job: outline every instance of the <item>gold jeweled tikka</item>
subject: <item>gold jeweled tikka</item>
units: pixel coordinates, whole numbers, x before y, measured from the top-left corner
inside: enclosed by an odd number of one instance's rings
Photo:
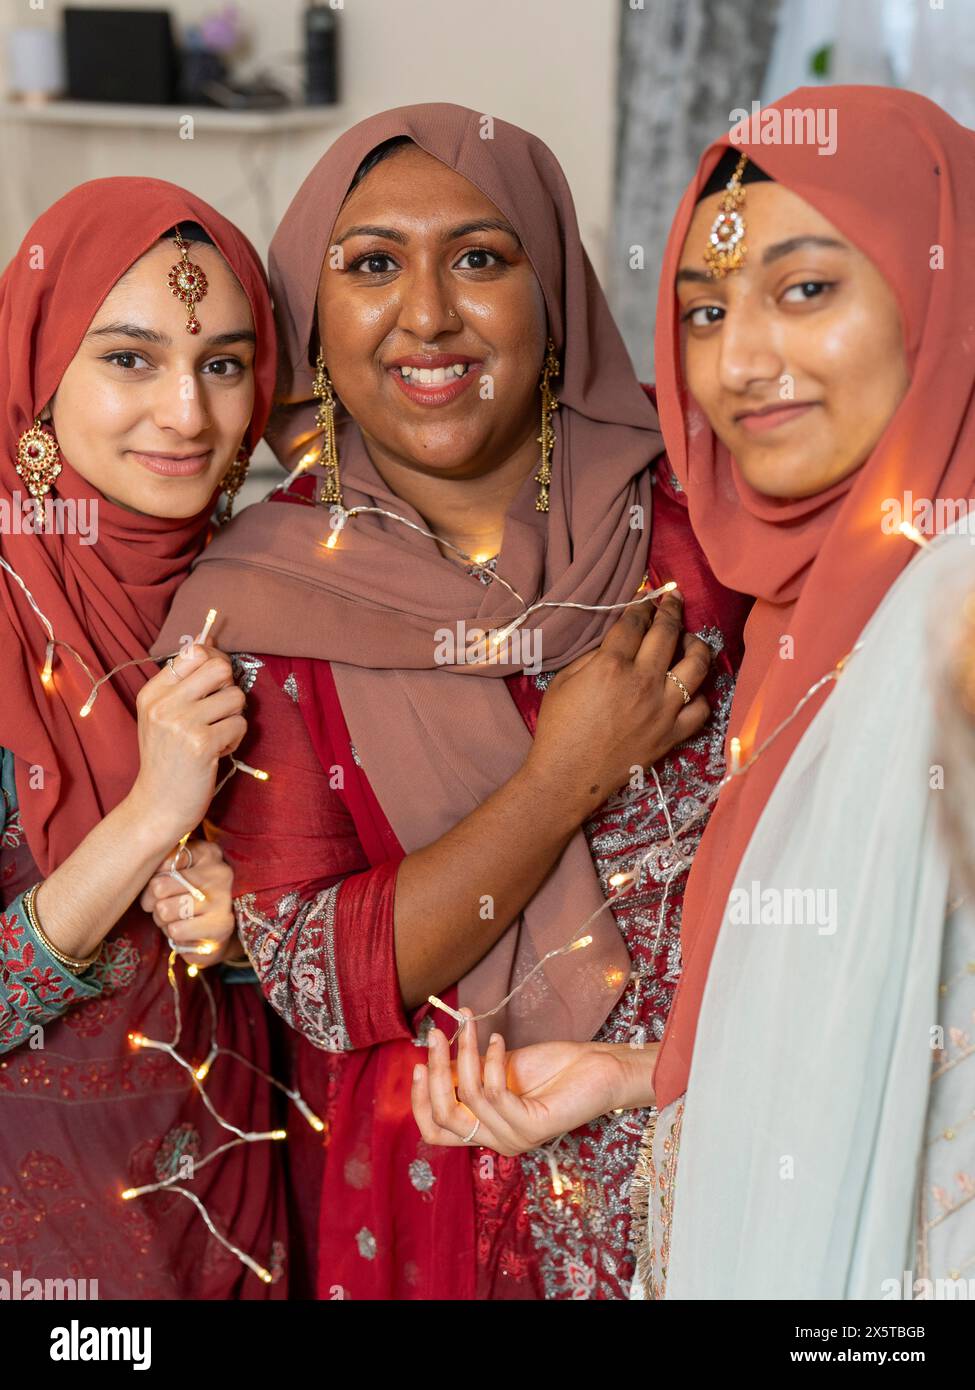
[[[748,156],[742,153],[719,205],[719,211],[711,227],[704,258],[709,277],[715,279],[720,278],[742,267],[747,251],[744,241],[745,225],[740,210],[744,202],[745,194],[742,179]]]
[[[206,295],[208,288],[207,278],[202,268],[189,260],[188,249],[178,230],[175,234],[175,243],[182,259],[169,270],[168,282],[174,296],[186,304],[188,311],[186,330],[192,334],[198,334],[201,330],[201,325],[195,314],[195,306]]]

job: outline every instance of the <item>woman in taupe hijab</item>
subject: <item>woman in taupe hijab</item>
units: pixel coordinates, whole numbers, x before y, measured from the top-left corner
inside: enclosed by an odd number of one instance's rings
[[[633,1271],[625,1190],[652,1090],[649,1078],[679,968],[680,901],[689,858],[664,844],[721,775],[722,718],[730,698],[742,610],[707,572],[665,465],[652,402],[637,381],[580,239],[570,192],[554,155],[528,132],[456,106],[433,104],[392,110],[360,123],[335,143],[302,185],[271,246],[271,274],[285,349],[274,447],[291,468],[318,432],[309,467],[271,502],[247,509],[207,550],[177,600],[159,648],[180,634],[204,597],[222,613],[215,635],[225,649],[246,653],[249,737],[239,754],[271,779],[234,778],[217,818],[237,879],[239,929],[271,1003],[318,1052],[298,1047],[302,1086],[316,1095],[326,1141],[292,1151],[320,1297],[501,1298],[624,1297]],[[483,1015],[538,967],[528,985],[481,1025],[500,1028],[513,1047],[552,1042],[521,1082],[541,1096],[555,1076],[576,1078],[574,1113],[554,1113],[534,1152],[509,1160],[476,1147],[440,1147],[435,1122],[425,1143],[410,1114],[410,1084],[422,1042],[445,1049],[428,995]],[[553,956],[606,900],[615,871],[650,855],[634,886],[587,927],[588,948]],[[636,1114],[584,1123],[623,1068]],[[510,640],[484,642],[541,602]],[[723,650],[712,671],[709,647],[682,631],[684,622]],[[648,596],[671,579],[684,595]]]

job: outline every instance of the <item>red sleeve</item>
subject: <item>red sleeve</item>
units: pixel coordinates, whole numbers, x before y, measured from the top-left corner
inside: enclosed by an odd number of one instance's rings
[[[343,770],[323,768],[316,754],[297,703],[294,681],[278,686],[261,658],[241,654],[234,658],[238,679],[247,694],[248,734],[235,755],[253,768],[268,772],[267,782],[236,772],[215,802],[212,813],[213,834],[235,871],[235,907],[239,933],[270,1005],[317,1047],[330,1051],[353,1050],[398,1037],[412,1037],[400,996],[395,962],[393,911],[397,861],[370,867],[338,785]]]

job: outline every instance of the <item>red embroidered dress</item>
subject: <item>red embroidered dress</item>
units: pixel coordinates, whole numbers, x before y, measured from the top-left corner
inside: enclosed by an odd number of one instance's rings
[[[10,1283],[50,1279],[84,1281],[90,1297],[165,1299],[281,1298],[285,1296],[286,1228],[278,1157],[267,1144],[241,1148],[192,1174],[187,1161],[201,1158],[229,1137],[208,1115],[184,1072],[165,1054],[118,1045],[120,1018],[152,1037],[170,1039],[174,1029],[173,997],[166,981],[166,939],[136,905],[106,938],[99,962],[81,977],[65,971],[47,951],[23,912],[22,894],[40,878],[21,828],[10,754],[0,748],[3,799],[0,810],[0,1277]],[[253,985],[227,985],[210,973],[219,1009],[219,1039],[268,1070],[270,1063],[264,1007]],[[266,1129],[280,1122],[268,1085],[221,1058],[207,1087],[220,1114],[248,1129]],[[169,1191],[123,1202],[123,1189],[159,1181],[176,1173],[206,1204],[218,1228],[267,1266],[275,1281],[268,1287],[211,1237],[197,1211],[185,1198]],[[204,1001],[189,998],[184,976],[182,1045],[187,1056],[202,1061],[209,1043],[209,1014]]]
[[[394,881],[402,854],[349,739],[328,662],[247,654],[239,658],[249,670],[248,737],[241,755],[270,774],[269,782],[233,778],[215,812],[224,851],[235,868],[239,928],[270,1004],[302,1035],[295,1048],[299,1083],[325,1121],[325,1133],[314,1147],[292,1126],[292,1170],[320,1298],[626,1298],[634,1270],[628,1190],[647,1111],[605,1116],[542,1150],[509,1160],[486,1150],[431,1147],[421,1140],[410,1110],[410,1076],[430,1021],[428,1005],[406,1015],[396,980],[393,926]],[[613,911],[633,961],[629,985],[598,1035],[602,1041],[635,1042],[660,1040],[680,969],[680,916],[684,882],[703,826],[680,838],[677,856],[664,842],[695,812],[723,774],[724,732],[739,652],[745,601],[721,588],[707,571],[668,471],[656,478],[649,571],[655,585],[674,577],[684,594],[687,626],[703,635],[718,655],[707,689],[714,715],[705,730],[659,763],[643,789],[612,798],[584,826],[601,882],[657,846],[634,891]],[[510,693],[532,732],[549,673],[508,677]]]

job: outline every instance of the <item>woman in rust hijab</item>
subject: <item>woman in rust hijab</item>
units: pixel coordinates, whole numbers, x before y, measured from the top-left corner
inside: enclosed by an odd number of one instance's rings
[[[344,134],[307,177],[271,246],[271,271],[284,348],[274,446],[293,476],[272,501],[248,509],[203,554],[159,638],[161,651],[206,597],[222,614],[216,640],[250,664],[249,735],[240,755],[270,775],[264,784],[236,778],[217,817],[236,876],[239,929],[271,1003],[297,1030],[300,1075],[325,1122],[323,1145],[291,1156],[320,1298],[575,1298],[624,1296],[633,1272],[625,1181],[633,1166],[655,1056],[679,969],[680,902],[691,851],[673,855],[669,837],[720,777],[723,721],[730,701],[743,612],[704,566],[661,446],[653,403],[638,383],[580,239],[570,192],[554,155],[528,132],[457,106],[430,104],[381,113]],[[447,1049],[428,996],[502,1030],[513,1048],[551,1041],[517,1080],[542,1098],[557,1079],[574,1100],[550,1112],[533,1152],[509,1159],[479,1147],[476,1125],[461,1148],[424,1143],[410,1112],[410,1085],[424,1046]],[[620,1075],[636,1114],[587,1122]],[[645,861],[638,876],[618,878],[636,855]]]

